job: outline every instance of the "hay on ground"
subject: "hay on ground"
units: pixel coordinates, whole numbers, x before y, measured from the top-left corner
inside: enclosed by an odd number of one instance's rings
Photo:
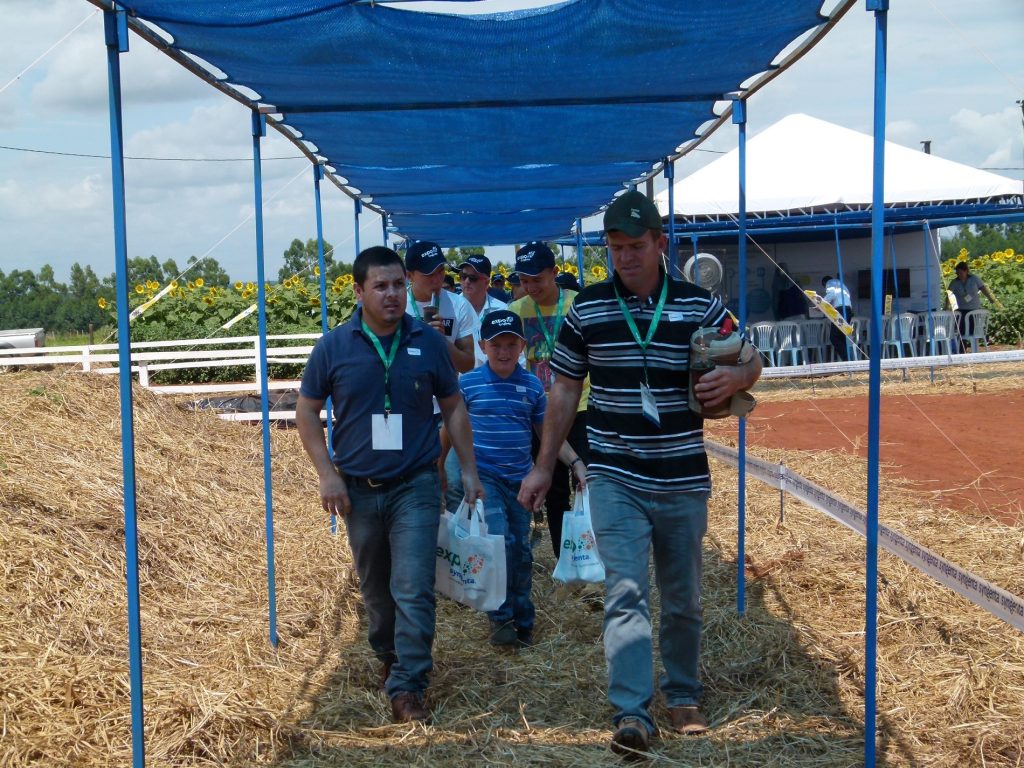
[[[315,766],[502,765],[579,767],[621,764],[606,748],[610,730],[599,614],[588,596],[554,589],[549,576],[553,563],[546,537],[536,547],[537,646],[509,656],[487,646],[485,618],[444,600],[439,605],[433,686],[436,727],[392,726],[365,631],[344,535],[332,536],[316,498],[316,481],[293,430],[274,430],[273,448],[279,648],[268,643],[260,430],[179,409],[169,399],[136,390],[140,570],[148,764],[156,766],[273,765],[295,768]],[[121,766],[130,762],[126,600],[117,382],[98,376],[21,373],[0,376],[0,602],[0,766]],[[863,703],[863,541],[815,511],[789,500],[780,525],[778,492],[752,482],[748,492],[748,604],[742,617],[735,610],[735,474],[718,466],[705,556],[705,709],[715,727],[706,738],[676,738],[665,731],[655,745],[657,765],[844,766],[861,763]],[[879,604],[879,755],[886,766],[1019,765],[1024,759],[1024,645],[1019,634],[884,554]],[[1022,531],[928,507],[905,488],[889,487],[883,495],[883,520],[1017,594],[1024,593]],[[853,499],[860,491],[863,465],[845,456],[775,454],[768,456]],[[654,713],[666,723],[660,699]]]

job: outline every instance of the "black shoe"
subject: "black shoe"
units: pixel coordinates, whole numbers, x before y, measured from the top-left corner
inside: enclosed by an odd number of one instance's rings
[[[516,633],[517,639],[516,644],[518,648],[530,648],[533,644],[533,632],[532,628],[529,629],[517,628]]]
[[[512,621],[501,622],[490,620],[490,634],[489,641],[491,645],[496,646],[515,647],[518,642],[517,632]]]
[[[639,760],[645,758],[650,746],[651,734],[640,719],[632,717],[622,718],[612,737],[610,748],[613,753],[620,755],[629,760]]]
[[[418,722],[430,725],[431,719],[430,711],[426,705],[422,694],[410,691],[402,691],[391,702],[392,716],[394,723],[409,723]]]

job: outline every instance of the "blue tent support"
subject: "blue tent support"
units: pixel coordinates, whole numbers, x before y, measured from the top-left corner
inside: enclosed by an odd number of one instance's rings
[[[319,287],[321,310],[321,323],[322,333],[325,337],[329,331],[326,286],[326,277],[327,273],[324,246],[321,195],[320,183],[324,177],[324,170],[322,165],[317,164],[313,166],[314,190],[314,198],[317,238],[319,275]],[[331,400],[329,396],[325,402],[327,446],[329,455],[333,462],[332,421],[332,407]],[[337,534],[337,516],[333,511],[330,516],[330,529],[332,534]]]
[[[902,345],[908,340],[904,340],[902,336],[902,326],[897,319],[901,313],[901,304],[899,298],[899,285],[895,243],[895,239],[896,233],[894,228],[890,228],[889,233],[889,248],[891,267],[893,278],[893,292],[892,321],[894,324],[895,336],[899,343],[902,351]],[[902,371],[902,380],[907,382],[908,372],[905,367]]]
[[[839,234],[838,219],[836,219],[834,230],[837,266],[837,275],[840,282],[840,297],[846,294],[846,289]],[[854,342],[849,335],[846,339],[847,355],[847,359],[851,360],[854,359],[853,350]],[[847,373],[848,378],[852,378],[852,374]]]
[[[874,41],[874,91],[872,225],[870,356],[869,369],[869,438],[868,445],[865,602],[865,689],[864,764],[870,768],[876,764],[877,690],[877,609],[879,493],[881,349],[882,281],[884,265],[884,160],[888,0],[866,0],[866,10],[874,13],[875,28]]]
[[[144,711],[138,559],[138,541],[130,333],[123,140],[121,99],[120,54],[128,51],[129,44],[127,18],[124,10],[115,5],[113,10],[104,10],[104,33],[107,52],[108,98],[110,129],[112,186],[118,332],[118,367],[124,507],[130,698],[133,767],[142,768],[145,764]]]
[[[664,163],[664,172],[668,187],[668,205],[669,209],[668,220],[668,248],[669,274],[675,278],[678,274],[678,251],[676,242],[675,221],[674,190],[674,159],[666,157]]]
[[[924,239],[924,261],[926,284],[927,305],[926,338],[929,344],[929,354],[933,357],[936,353],[936,342],[933,331],[934,317],[934,305],[931,275],[931,230],[928,221],[923,221]],[[929,368],[930,383],[934,384],[934,378],[935,370],[933,366]]]
[[[360,215],[362,208],[361,201],[357,198],[353,198],[354,244],[354,252],[357,257],[361,249],[360,246]]]
[[[693,275],[695,284],[699,286],[699,269],[698,242],[699,236],[695,233],[690,235],[692,246],[692,252],[694,259]]]
[[[582,222],[581,218],[576,218],[575,222],[576,242],[576,248],[577,264],[579,276],[579,283],[582,289],[585,276],[585,256],[583,243]]]
[[[265,525],[267,561],[269,637],[271,645],[276,648],[278,644],[274,553],[274,533],[268,379],[267,344],[267,321],[265,279],[260,138],[266,135],[266,118],[257,111],[252,110],[252,119],[256,253],[258,299],[259,371],[261,398],[262,437],[264,468]]]
[[[746,103],[743,99],[733,99],[732,122],[738,126],[738,224],[739,324],[741,333],[745,329],[747,320],[747,253],[746,230]],[[742,616],[745,612],[745,499],[746,477],[745,467],[746,453],[746,419],[741,417],[738,421],[738,456],[737,573],[737,612]]]

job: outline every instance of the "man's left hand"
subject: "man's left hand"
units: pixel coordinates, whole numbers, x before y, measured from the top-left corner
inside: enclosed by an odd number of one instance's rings
[[[703,375],[700,380],[694,387],[694,394],[705,408],[714,408],[727,402],[735,392],[741,389],[744,382],[745,376],[739,367],[733,366],[718,366],[711,371]]]

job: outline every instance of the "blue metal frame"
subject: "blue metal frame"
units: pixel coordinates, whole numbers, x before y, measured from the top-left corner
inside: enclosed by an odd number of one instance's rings
[[[876,761],[877,695],[877,616],[880,418],[882,280],[884,265],[884,227],[886,214],[884,197],[887,31],[888,0],[867,0],[867,10],[874,13],[875,27],[873,157],[871,303],[869,383],[869,427],[867,489],[865,607],[865,683],[864,764],[870,768]]]
[[[924,222],[924,262],[926,283],[927,305],[926,338],[929,344],[929,354],[934,357],[936,348],[936,343],[933,330],[934,324],[934,309],[930,255],[931,247],[931,230],[928,222]],[[931,383],[934,383],[934,376],[935,370],[933,366],[929,371]]]
[[[107,57],[112,183],[118,334],[118,366],[124,508],[129,666],[132,746],[132,765],[138,768],[145,765],[144,709],[138,557],[138,540],[130,331],[123,142],[123,129],[121,100],[120,54],[128,51],[128,31],[126,13],[115,4],[115,10],[104,10],[104,32]]]
[[[274,554],[274,533],[268,379],[266,294],[265,285],[262,189],[260,138],[266,134],[266,119],[255,109],[252,114],[256,256],[258,294],[259,370],[261,397],[262,439],[264,467],[265,524],[267,562],[269,638],[271,645],[276,648],[278,644]]]
[[[678,253],[675,234],[674,176],[674,159],[665,158],[664,165],[664,172],[668,185],[668,248],[669,274],[675,277],[679,274],[678,269]]]
[[[746,101],[736,98],[733,102],[732,122],[738,126],[738,177],[738,235],[739,317],[740,331],[745,330],[747,319],[747,255],[746,232]],[[745,544],[746,436],[746,419],[740,417],[738,425],[738,520],[737,543],[737,610],[740,615],[745,614]]]
[[[578,217],[575,221],[577,265],[579,274],[579,284],[582,289],[585,275],[585,258],[582,231],[582,220]]]
[[[321,306],[321,323],[322,333],[325,337],[329,331],[326,285],[326,267],[324,247],[320,183],[324,177],[324,170],[322,165],[318,164],[313,166],[314,188],[314,200],[318,249],[319,287]],[[332,432],[333,428],[331,399],[329,395],[325,402],[327,446],[329,455],[333,462],[333,451]],[[330,515],[330,529],[332,534],[337,534],[337,518],[336,513],[332,511]]]
[[[354,248],[356,257],[360,252],[360,225],[359,221],[362,208],[361,201],[357,198],[353,198],[354,232]]]
[[[840,298],[846,293],[844,273],[838,226],[837,224],[834,229],[837,266],[837,278],[840,282]],[[847,336],[845,341],[847,349],[847,359],[853,359],[852,350],[853,342],[850,336]]]

